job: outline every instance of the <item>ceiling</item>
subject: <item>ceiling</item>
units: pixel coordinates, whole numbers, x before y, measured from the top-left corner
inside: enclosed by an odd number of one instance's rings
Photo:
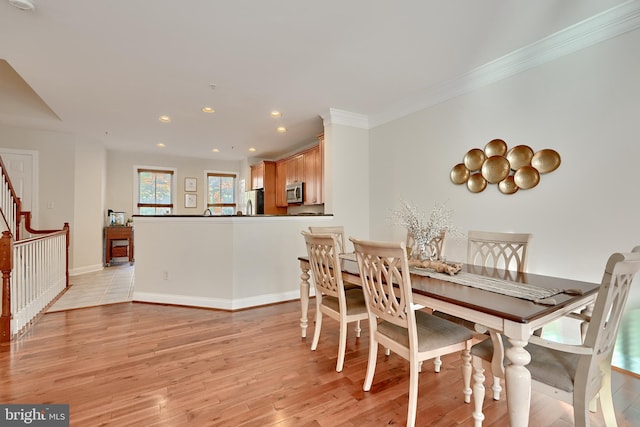
[[[164,153],[192,157],[236,160],[248,157],[275,158],[311,142],[323,131],[321,116],[332,108],[368,116],[371,123],[381,124],[408,99],[429,95],[429,91],[482,65],[619,4],[623,0],[419,0],[394,2],[386,0],[327,0],[320,2],[297,0],[193,0],[188,2],[163,0],[33,0],[36,9],[24,12],[0,0],[0,124],[69,132],[79,136],[79,140],[101,141],[110,149]],[[213,115],[201,112],[204,105],[215,108]],[[271,110],[282,111],[282,118],[270,118]],[[158,121],[160,115],[171,116],[171,124]],[[286,126],[287,133],[276,133],[276,126]]]

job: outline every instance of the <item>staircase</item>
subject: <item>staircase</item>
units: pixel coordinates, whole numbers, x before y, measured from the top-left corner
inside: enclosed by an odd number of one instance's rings
[[[0,270],[2,277],[0,331],[0,342],[10,341],[27,330],[56,298],[69,284],[68,262],[69,244],[69,226],[66,222],[61,230],[34,230],[31,225],[31,212],[22,212],[20,208],[20,200],[16,195],[4,164],[0,158],[1,177],[0,182],[0,230],[3,234],[0,238]]]

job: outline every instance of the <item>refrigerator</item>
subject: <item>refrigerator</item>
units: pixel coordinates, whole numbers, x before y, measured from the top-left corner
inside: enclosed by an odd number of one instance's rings
[[[245,199],[246,203],[244,211],[244,215],[253,215],[264,214],[264,189],[245,191]]]

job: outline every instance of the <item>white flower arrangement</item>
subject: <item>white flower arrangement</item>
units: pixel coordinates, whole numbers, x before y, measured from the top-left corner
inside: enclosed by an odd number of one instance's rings
[[[414,239],[415,244],[415,248],[421,248],[425,251],[429,246],[432,240],[438,237],[445,231],[452,237],[458,237],[463,235],[452,222],[453,210],[446,208],[444,203],[436,202],[427,221],[425,212],[419,212],[415,206],[402,198],[400,201],[400,209],[392,211],[390,220],[395,224],[400,225],[407,229],[408,234]]]

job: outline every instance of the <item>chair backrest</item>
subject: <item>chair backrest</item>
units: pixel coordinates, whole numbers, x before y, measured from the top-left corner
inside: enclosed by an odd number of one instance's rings
[[[522,272],[526,272],[527,260],[527,247],[532,235],[528,233],[516,233],[490,232],[470,230],[468,232],[467,263],[484,267],[498,268]]]
[[[410,345],[417,344],[416,325],[406,249],[405,242],[379,242],[359,240],[352,237],[350,239],[354,246],[359,268],[365,299],[369,312],[380,319],[405,328],[409,330]]]
[[[338,249],[339,245],[337,238],[335,234],[316,234],[302,231],[302,235],[304,236],[311,270],[316,293],[316,298],[322,298],[322,295],[328,295],[338,298],[341,302],[341,311],[344,300],[344,287]]]
[[[601,367],[611,367],[611,361],[623,311],[630,292],[630,286],[635,276],[640,270],[640,248],[636,247],[632,253],[614,253],[609,257],[595,303],[594,310],[591,318],[583,345],[594,350],[589,357],[583,357],[578,364],[576,375],[576,381],[586,381],[587,396],[593,396],[600,388],[602,374]]]
[[[445,247],[445,242],[447,231],[443,230],[440,235],[432,239],[429,243],[429,250],[433,257],[438,260],[442,259],[442,257]],[[407,233],[406,243],[406,247],[410,249],[412,252],[416,250],[415,246],[415,242],[414,237]]]
[[[337,235],[339,248],[338,253],[346,253],[345,238],[345,232],[343,226],[309,226],[309,232],[316,234],[333,234]]]

